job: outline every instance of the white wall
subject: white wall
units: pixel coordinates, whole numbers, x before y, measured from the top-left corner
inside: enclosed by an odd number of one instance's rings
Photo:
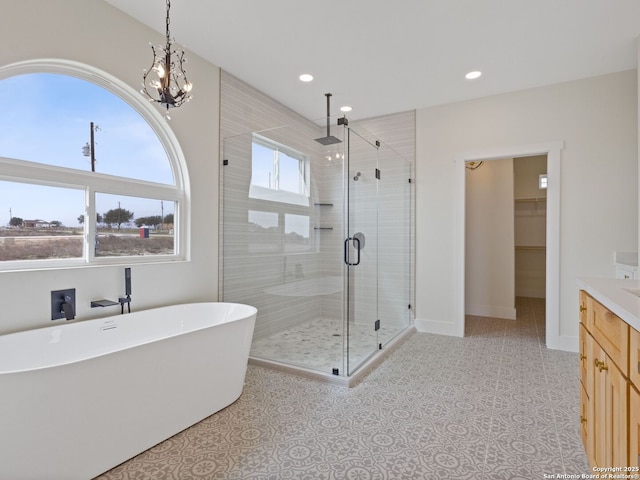
[[[637,79],[635,70],[453,104],[417,110],[417,147],[416,180],[417,235],[416,324],[421,330],[462,335],[463,318],[457,317],[460,279],[456,278],[456,168],[456,160],[469,151],[500,149],[506,151],[508,147],[562,141],[560,200],[560,313],[558,334],[568,349],[577,349],[578,301],[577,277],[591,275],[614,276],[613,252],[617,250],[634,250],[638,243]]]
[[[513,319],[516,315],[515,306],[514,201],[514,190],[513,159],[486,160],[482,166],[474,170],[466,169],[465,222],[465,313],[469,315]]]
[[[142,309],[157,305],[217,299],[217,261],[218,143],[218,115],[219,69],[187,51],[190,80],[194,83],[194,100],[173,113],[170,125],[179,141],[188,165],[192,211],[191,261],[149,265],[135,265],[132,269],[133,282],[132,309]],[[140,89],[142,71],[151,61],[150,41],[161,43],[163,37],[99,0],[25,0],[18,2],[5,2],[0,22],[3,40],[0,50],[0,64],[4,65],[29,59],[46,58],[66,59],[88,64],[121,79],[136,91]],[[116,298],[124,293],[123,266],[109,266],[15,272],[0,272],[0,288],[3,305],[0,321],[0,333],[51,325],[50,314],[50,290],[76,287],[78,320],[118,313],[118,308],[90,309],[90,301],[101,298]]]

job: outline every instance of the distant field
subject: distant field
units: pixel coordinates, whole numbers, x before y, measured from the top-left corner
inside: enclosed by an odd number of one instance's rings
[[[0,231],[0,261],[75,258],[82,258],[82,236],[81,232],[70,230],[59,230],[5,229]],[[137,232],[128,234],[99,233],[96,252],[96,256],[104,257],[109,256],[132,256],[174,254],[174,239],[172,235],[152,235],[148,238],[139,238]]]

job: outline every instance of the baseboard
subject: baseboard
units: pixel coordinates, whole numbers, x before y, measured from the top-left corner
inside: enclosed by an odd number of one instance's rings
[[[465,314],[468,315],[486,317],[515,320],[516,318],[516,310],[514,307],[471,304],[467,304],[465,307]]]
[[[570,352],[579,352],[579,341],[577,337],[561,336],[554,337],[550,337],[546,339],[546,344],[547,348],[555,350],[560,350]]]
[[[423,333],[427,333],[444,335],[462,337],[464,336],[464,331],[463,326],[454,324],[455,323],[416,318],[414,322],[417,331]]]

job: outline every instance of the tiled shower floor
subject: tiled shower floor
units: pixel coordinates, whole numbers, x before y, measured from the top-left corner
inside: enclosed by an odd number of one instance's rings
[[[345,333],[342,321],[331,319],[319,319],[302,323],[290,329],[253,341],[251,351],[253,357],[281,362],[292,365],[305,367],[327,373],[331,373],[333,368],[337,368],[343,373],[343,352],[345,348]],[[387,338],[393,331],[382,326],[377,335],[372,326],[349,324],[349,351],[350,365],[354,367],[377,351],[378,338]]]
[[[99,477],[100,480],[133,480],[240,479],[263,480],[299,479],[314,480],[408,480],[424,479],[447,480],[536,480],[564,474],[590,474],[579,433],[579,405],[578,354],[549,350],[544,345],[544,301],[519,298],[517,304],[518,320],[467,317],[465,338],[416,333],[406,340],[358,385],[350,389],[249,364],[244,392],[234,404]]]

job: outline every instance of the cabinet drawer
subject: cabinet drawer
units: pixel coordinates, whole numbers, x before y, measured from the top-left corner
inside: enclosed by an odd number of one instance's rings
[[[590,320],[593,315],[593,311],[591,302],[593,298],[582,289],[579,293],[579,302],[580,306],[579,308],[580,318],[580,322],[590,331],[592,326]]]
[[[590,299],[593,312],[592,323],[590,331],[595,341],[602,347],[624,375],[628,377],[629,373],[629,325],[622,320],[594,299]]]
[[[630,361],[629,370],[629,377],[632,383],[635,385],[636,389],[640,390],[640,332],[639,332],[633,328],[629,327],[630,337],[630,346],[629,357]]]

